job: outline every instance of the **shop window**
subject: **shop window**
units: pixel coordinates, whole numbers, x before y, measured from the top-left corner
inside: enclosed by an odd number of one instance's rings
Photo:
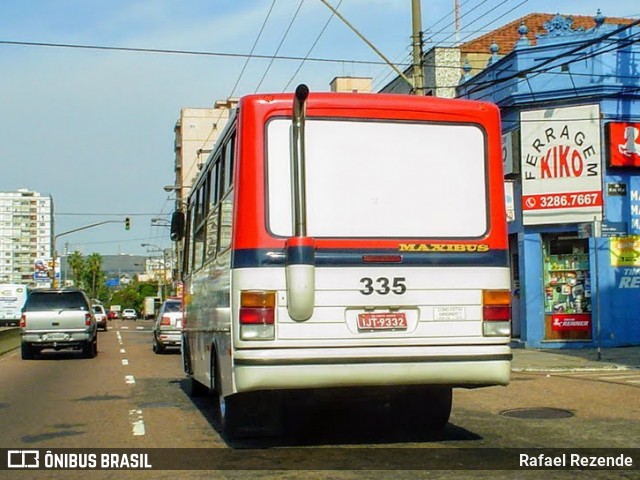
[[[572,237],[553,235],[544,235],[544,262],[545,336],[545,340],[572,340],[583,341],[592,339],[591,290],[588,240]]]

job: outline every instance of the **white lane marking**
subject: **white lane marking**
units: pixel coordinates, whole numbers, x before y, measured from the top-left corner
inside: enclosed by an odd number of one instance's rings
[[[142,410],[136,409],[132,409],[134,410],[129,410],[129,415],[130,421],[132,425],[132,432],[134,436],[138,436],[145,435],[145,427],[142,415]]]
[[[599,376],[598,378],[606,380],[623,379],[627,378],[632,377],[632,378],[638,376],[636,375],[630,374],[632,375],[626,374],[628,375],[620,375],[610,376],[612,375]]]
[[[123,353],[127,353],[126,352],[124,348],[121,348],[120,351],[120,353],[125,354]]]
[[[141,326],[140,326],[135,328],[138,330],[142,330],[145,328]]]
[[[122,326],[121,328],[122,330],[126,330],[130,327],[124,326]]]
[[[125,383],[130,384],[132,385],[136,383],[133,375],[126,375],[125,378]]]
[[[128,365],[129,363],[130,362],[126,359],[122,359],[122,365]]]

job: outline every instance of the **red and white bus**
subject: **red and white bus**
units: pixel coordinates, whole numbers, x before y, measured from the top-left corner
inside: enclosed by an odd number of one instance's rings
[[[294,94],[259,94],[244,97],[191,188],[185,217],[175,214],[171,237],[183,242],[184,257],[182,263],[186,316],[183,334],[183,361],[195,395],[211,390],[218,396],[221,427],[229,437],[255,427],[260,415],[275,418],[282,392],[320,389],[324,393],[353,391],[382,396],[427,429],[445,426],[451,411],[452,387],[475,387],[507,384],[510,376],[510,291],[499,112],[496,106],[481,102],[398,95],[327,93],[312,93],[302,84]]]

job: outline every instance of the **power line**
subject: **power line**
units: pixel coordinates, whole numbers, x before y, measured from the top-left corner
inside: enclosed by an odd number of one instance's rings
[[[528,2],[528,0],[522,0],[520,3],[513,7],[503,14],[496,18],[483,25],[479,28],[481,30],[493,24],[499,20],[503,18],[508,14],[512,12]],[[491,12],[502,6],[510,0],[505,0],[495,7],[483,15],[475,19],[472,24],[480,20],[485,17]],[[465,37],[460,41],[463,42],[468,39],[476,33],[472,32]],[[445,41],[452,37],[450,35],[444,39]]]
[[[477,2],[475,6],[461,15],[460,18],[461,20],[468,15],[488,1],[489,0],[484,0],[480,2]],[[446,25],[437,32],[429,35],[433,37],[443,32],[447,28],[454,25],[455,21]],[[429,28],[432,28],[443,20],[441,19]],[[474,23],[475,21],[468,24],[470,25]],[[467,5],[466,3],[461,6]],[[455,17],[455,12],[453,12],[453,13]],[[438,43],[444,43],[439,41]],[[443,19],[445,18],[447,17],[443,17]]]
[[[292,26],[296,19],[304,1],[305,0],[300,0],[300,2],[280,42],[273,56],[261,78],[254,92],[257,93],[259,89],[267,75],[287,36],[290,31]]]
[[[253,54],[266,25],[275,5],[276,1],[277,0],[273,0],[271,5],[255,40],[250,52],[234,86],[229,96],[232,97],[240,81]]]
[[[355,64],[368,65],[386,65],[384,61],[349,59],[328,58],[314,57],[305,57],[282,55],[277,56],[261,54],[255,54],[203,51],[150,48],[128,47],[121,47],[101,45],[56,43],[46,42],[33,42],[4,40],[0,40],[0,45],[61,48],[111,51],[141,53],[164,54],[239,58],[258,59],[270,60],[274,58],[278,60],[291,61],[304,61],[324,63],[343,63],[347,62]]]
[[[583,43],[576,47],[553,57],[547,58],[537,65],[514,73],[503,78],[479,83],[470,89],[468,93],[472,94],[486,89],[500,83],[504,83],[517,77],[521,77],[530,74],[536,74],[545,73],[540,68],[558,60],[562,57],[566,57],[589,47],[596,43],[604,40],[636,25],[640,24],[640,19],[604,35]]]
[[[299,72],[313,50],[324,33],[332,19],[333,19],[335,15],[333,11],[317,36],[315,40],[307,52],[307,53],[294,73],[283,89],[283,92],[287,90],[287,89]],[[343,0],[340,0],[338,4],[335,8],[338,9],[340,6]]]
[[[612,76],[608,74],[604,74],[586,73],[566,71],[550,71],[559,67],[576,63],[613,51],[620,50],[640,41],[640,33],[636,33],[626,39],[622,42],[604,46],[591,52],[586,52],[563,63],[558,63],[537,71],[529,72],[529,77],[522,79],[517,78],[516,83],[522,83],[527,82],[539,75],[545,74],[548,75],[572,77],[585,77],[597,79],[606,79]],[[491,91],[484,95],[477,97],[479,100],[494,96],[504,90],[513,89],[513,84],[507,84],[502,87]],[[616,78],[622,80],[637,80],[637,75],[616,75]],[[502,72],[515,74],[515,77],[519,77],[521,72],[516,69],[506,69]],[[502,79],[498,79],[486,82],[487,88],[498,83],[502,83]],[[568,55],[563,53],[562,57]],[[557,60],[561,57],[555,57]]]
[[[124,213],[117,213],[95,212],[89,212],[85,213],[79,212],[54,212],[54,215],[59,216],[159,216],[163,214],[159,213],[132,213],[128,212]]]

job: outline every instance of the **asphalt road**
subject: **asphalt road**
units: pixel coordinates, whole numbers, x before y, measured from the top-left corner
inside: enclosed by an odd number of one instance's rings
[[[102,471],[84,472],[82,478],[172,478],[178,473],[180,478],[398,478],[396,470],[404,467],[398,456],[413,448],[441,454],[454,468],[478,452],[466,448],[484,448],[500,456],[502,449],[640,448],[640,383],[633,380],[635,372],[619,373],[617,378],[601,379],[597,373],[565,376],[541,373],[516,373],[509,386],[470,390],[455,390],[452,420],[442,433],[431,434],[414,430],[410,422],[399,422],[384,404],[317,400],[303,405],[289,404],[286,412],[287,430],[279,437],[228,442],[217,433],[211,397],[190,399],[178,352],[156,355],[151,350],[150,321],[127,322],[111,321],[109,332],[99,332],[99,355],[93,359],[81,358],[79,352],[45,351],[40,358],[24,362],[16,349],[0,358],[0,447],[14,449],[81,448],[115,448],[134,449],[157,448],[216,448],[235,453],[225,471],[209,472],[181,471],[126,472]],[[586,478],[638,478],[638,471],[520,471],[516,472],[416,471],[406,471],[400,478],[573,478],[584,473]],[[281,470],[242,471],[254,463],[256,447],[266,453],[278,451]],[[340,465],[333,470],[296,471],[297,462],[317,458]],[[22,478],[80,478],[81,472],[20,472]],[[375,452],[376,471],[363,471],[355,449]],[[290,459],[283,448],[292,448]],[[353,459],[353,468],[345,471]]]

